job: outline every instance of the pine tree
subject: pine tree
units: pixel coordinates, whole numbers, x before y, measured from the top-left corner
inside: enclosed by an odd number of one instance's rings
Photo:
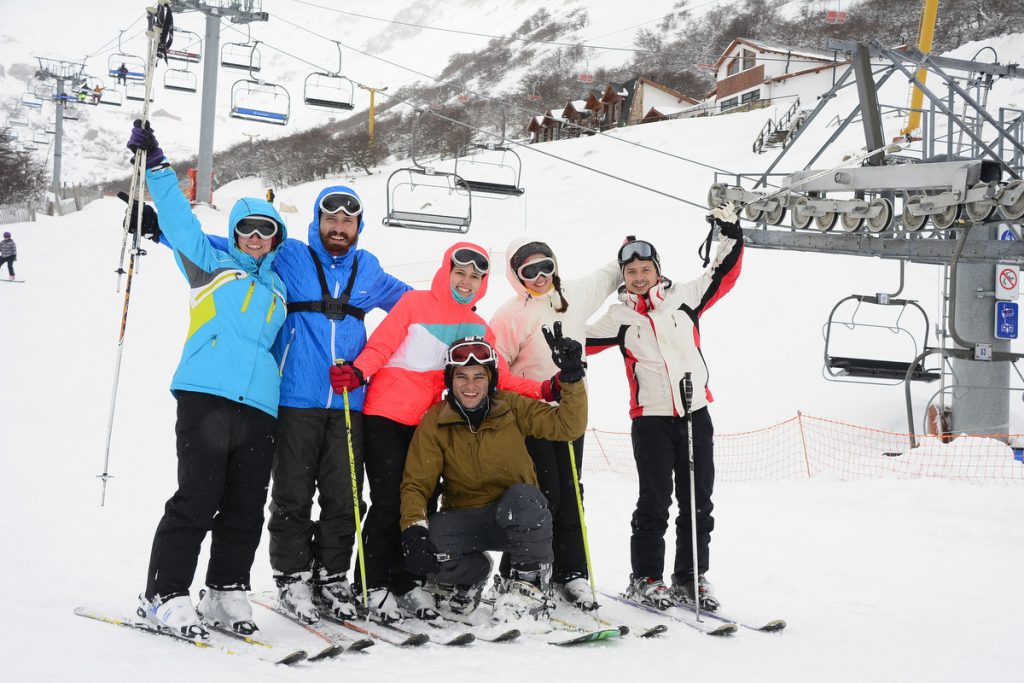
[[[0,136],[0,204],[30,202],[39,198],[46,189],[49,181],[48,173],[43,163],[36,159],[29,153],[18,149],[14,139],[4,130]]]

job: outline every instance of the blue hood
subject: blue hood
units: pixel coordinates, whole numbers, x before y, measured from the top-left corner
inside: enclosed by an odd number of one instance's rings
[[[349,193],[356,197],[362,203],[358,193],[350,187],[342,185],[325,187],[315,199],[312,209],[313,216],[308,228],[308,244],[322,257],[329,260],[333,257],[324,247],[320,235],[320,214],[319,205],[324,196],[337,192]],[[357,235],[361,235],[364,227],[364,214],[360,214]],[[349,250],[349,254],[354,253],[359,244],[354,244]]]
[[[273,255],[287,237],[287,228],[283,219],[274,207],[268,202],[262,199],[247,197],[240,199],[235,203],[230,212],[227,236],[228,240],[228,250],[232,257],[243,264],[255,267],[268,267],[273,260]],[[257,260],[238,249],[234,235],[235,228],[239,221],[254,215],[265,216],[273,219],[278,223],[280,231],[274,249],[263,259],[266,263],[257,264]]]

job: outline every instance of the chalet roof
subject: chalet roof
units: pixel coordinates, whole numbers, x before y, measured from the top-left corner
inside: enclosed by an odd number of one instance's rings
[[[738,45],[744,45],[760,51],[822,61],[832,62],[836,60],[833,54],[802,48],[798,48],[775,42],[741,37],[737,37],[733,40],[714,64],[716,70]]]
[[[637,80],[641,82],[646,86],[653,87],[666,93],[682,101],[692,104],[698,103],[697,101],[669,87],[654,81],[648,78],[640,76]]]
[[[544,116],[536,115],[531,117],[530,125],[528,125],[527,132],[533,132],[543,127]]]

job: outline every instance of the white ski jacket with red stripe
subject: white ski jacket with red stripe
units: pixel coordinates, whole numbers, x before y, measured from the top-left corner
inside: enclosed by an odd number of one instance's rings
[[[692,411],[703,409],[713,400],[708,385],[708,371],[700,347],[699,320],[701,315],[732,288],[741,272],[743,241],[720,236],[714,261],[698,279],[685,283],[673,283],[664,277],[643,297],[628,293],[622,286],[619,290],[620,303],[610,307],[603,316],[587,328],[587,354],[593,354],[616,345],[623,355],[630,392],[630,417],[647,416],[685,416],[682,382],[686,373],[690,372],[693,385]]]

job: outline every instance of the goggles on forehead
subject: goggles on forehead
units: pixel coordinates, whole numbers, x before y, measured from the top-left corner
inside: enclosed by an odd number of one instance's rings
[[[494,350],[485,340],[467,340],[453,345],[448,349],[446,363],[447,365],[464,366],[473,361],[479,364],[493,363],[495,360]]]
[[[265,239],[269,239],[277,235],[279,228],[277,221],[268,217],[257,215],[252,215],[238,221],[235,227],[235,232],[239,237],[248,238],[255,234],[261,238]]]
[[[655,260],[657,257],[657,253],[653,246],[648,242],[640,240],[636,240],[624,244],[620,249],[618,255],[618,262],[621,267],[635,260]]]
[[[335,214],[340,211],[350,216],[359,216],[362,212],[362,207],[359,199],[352,194],[344,192],[334,192],[326,195],[322,198],[319,204],[320,210],[328,214]]]
[[[555,263],[553,259],[549,257],[546,257],[521,265],[517,273],[522,280],[533,280],[541,276],[549,276],[553,275],[556,269]]]
[[[451,260],[457,266],[472,266],[479,274],[484,275],[488,272],[489,266],[489,262],[486,255],[474,249],[464,247],[456,250],[452,253]]]

